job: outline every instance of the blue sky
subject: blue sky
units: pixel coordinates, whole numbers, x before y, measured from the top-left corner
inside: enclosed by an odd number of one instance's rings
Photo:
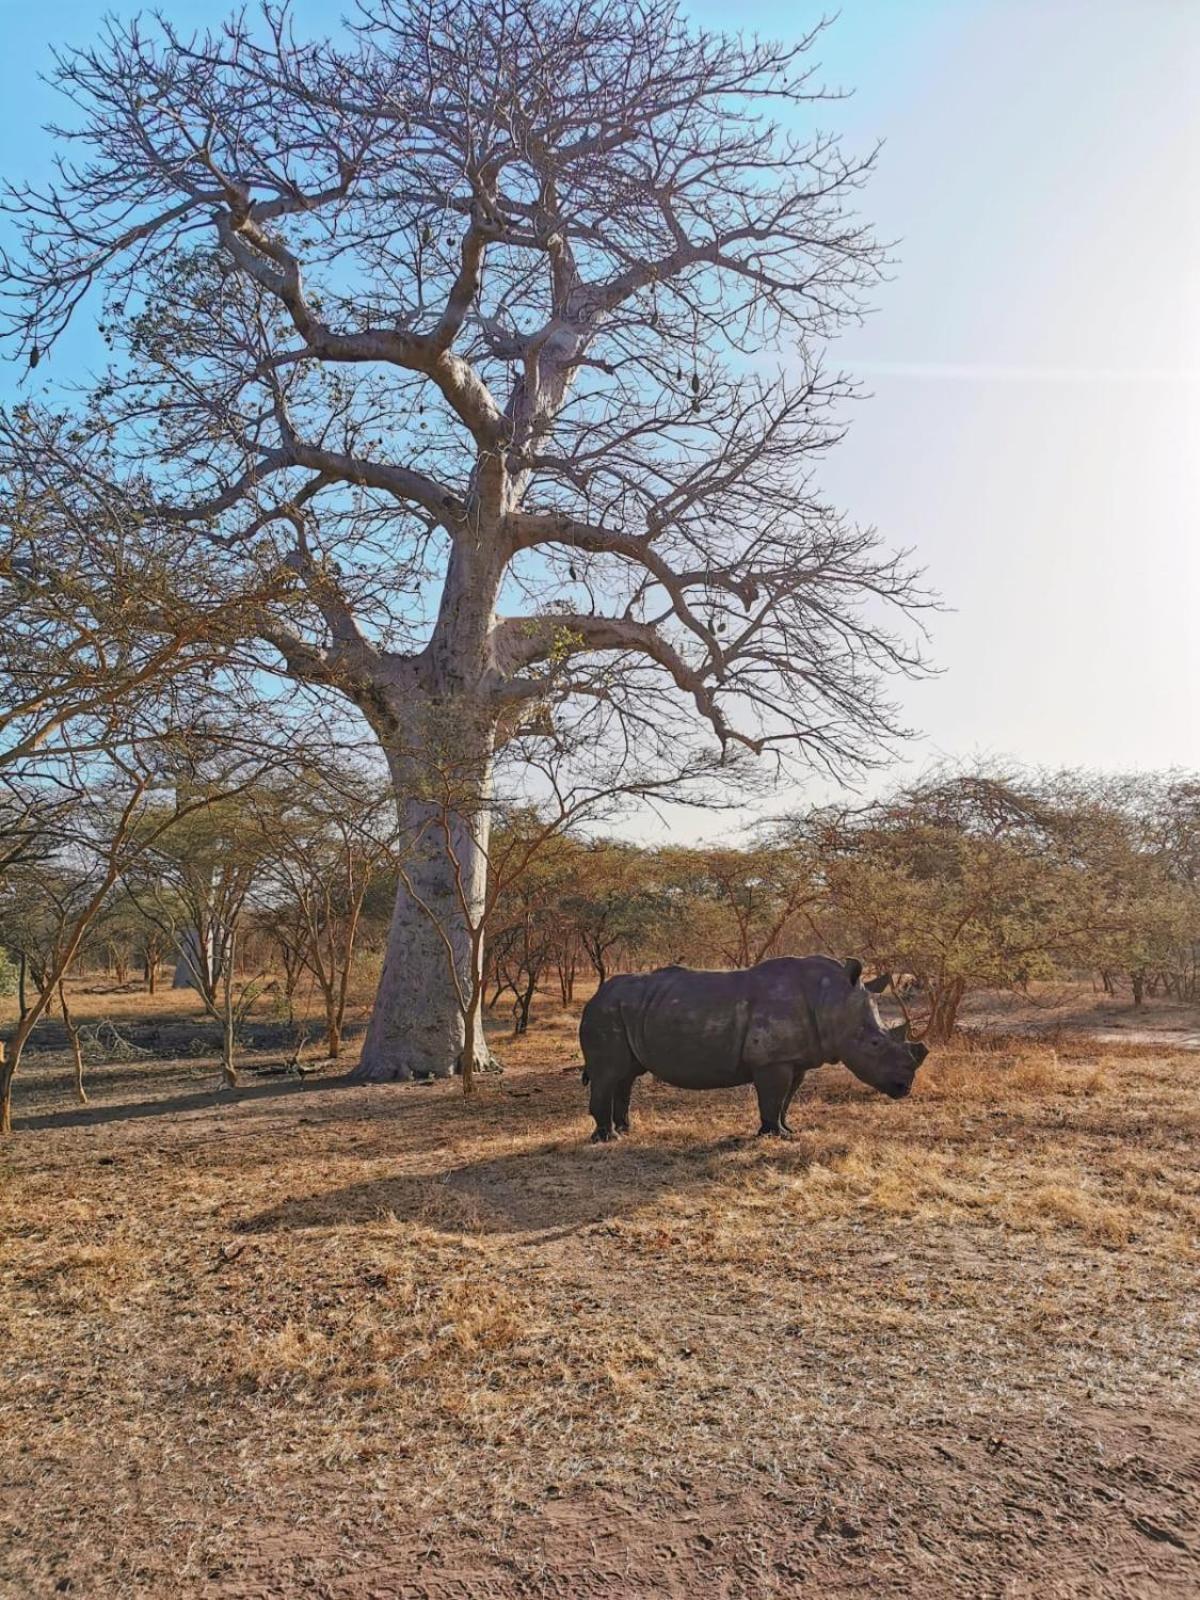
[[[821,114],[856,146],[887,140],[862,208],[884,238],[899,240],[893,273],[868,324],[841,339],[832,358],[859,375],[873,396],[856,408],[851,435],[824,472],[829,490],[860,520],[878,524],[890,543],[914,547],[951,610],[935,620],[931,651],[943,675],[901,691],[907,718],[924,733],[907,754],[911,764],[988,752],[1037,763],[1135,768],[1200,765],[1200,630],[1194,622],[1200,584],[1200,0],[846,0],[819,50],[829,82],[856,88],[852,99]],[[0,118],[0,163],[6,173],[45,171],[50,145],[36,129],[52,112],[53,96],[35,80],[54,43],[92,36],[106,8],[83,0],[49,0],[37,7],[0,0],[5,42]],[[762,33],[787,34],[816,19],[816,8],[743,0],[737,21]],[[296,14],[322,30],[336,25],[339,4],[304,0]],[[218,9],[189,0],[162,0],[179,22],[212,20]],[[84,329],[54,357],[60,374],[89,354]],[[705,1],[690,8],[706,24],[728,23],[730,9]]]

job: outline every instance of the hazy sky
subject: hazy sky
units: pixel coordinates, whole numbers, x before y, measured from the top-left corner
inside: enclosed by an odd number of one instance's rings
[[[894,273],[869,324],[842,339],[830,358],[860,375],[874,396],[855,408],[852,434],[824,471],[829,490],[859,520],[877,524],[890,543],[913,547],[951,611],[933,619],[932,655],[943,675],[899,691],[909,721],[923,731],[909,760],[988,753],[1039,763],[1139,769],[1200,762],[1200,292],[1200,0],[846,0],[818,50],[830,82],[857,90],[852,100],[821,112],[856,147],[887,140],[862,210],[897,247]],[[106,7],[88,0],[0,1],[5,40],[0,116],[0,168],[9,173],[43,166],[47,143],[33,131],[53,102],[33,80],[54,42],[89,37]],[[769,0],[743,0],[734,13],[744,27],[783,36],[816,18],[816,9]],[[212,18],[213,5],[161,0],[180,21]],[[311,0],[296,12],[328,27],[341,7]],[[727,24],[732,8],[705,1],[690,8],[703,22]],[[673,818],[689,832],[711,833],[711,820]]]

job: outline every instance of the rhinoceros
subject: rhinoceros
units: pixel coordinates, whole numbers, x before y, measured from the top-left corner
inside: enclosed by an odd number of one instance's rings
[[[791,1138],[785,1114],[804,1073],[825,1063],[843,1062],[861,1080],[895,1100],[907,1095],[927,1050],[925,1044],[908,1042],[905,1025],[884,1029],[873,997],[889,983],[887,974],[864,985],[861,961],[812,956],[769,960],[748,969],[706,972],[673,965],[647,974],[619,975],[604,982],[582,1012],[579,1035],[584,1059],[583,1081],[590,1086],[590,1111],[597,1124],[591,1142],[606,1142],[629,1129],[630,1096],[636,1078],[647,1072],[672,1085],[690,1089],[713,1089],[753,1083],[758,1097],[761,1135]]]

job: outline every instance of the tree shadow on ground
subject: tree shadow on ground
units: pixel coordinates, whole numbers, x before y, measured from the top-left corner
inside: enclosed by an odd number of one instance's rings
[[[280,1078],[266,1083],[241,1086],[228,1090],[216,1086],[168,1096],[159,1095],[151,1099],[91,1104],[70,1109],[13,1115],[13,1131],[82,1127],[174,1115],[291,1095],[319,1088],[323,1090],[339,1087],[343,1080],[332,1078],[309,1083],[301,1079]]]
[[[676,1147],[662,1144],[640,1147],[633,1141],[598,1148],[560,1141],[494,1158],[469,1161],[441,1172],[395,1175],[285,1200],[238,1223],[238,1232],[260,1233],[369,1224],[392,1220],[458,1234],[509,1235],[552,1232],[562,1234],[636,1210],[665,1192],[691,1189],[711,1180],[714,1164],[725,1145]]]
[[[101,1024],[106,1024],[140,1056],[149,1054],[185,1058],[199,1049],[205,1053],[219,1053],[222,1030],[221,1022],[202,1013],[182,1017],[151,1015],[84,1016],[78,1020],[85,1039]],[[239,1024],[236,1038],[241,1051],[260,1052],[318,1046],[325,1037],[325,1026],[317,1017],[293,1023],[269,1019],[248,1019]],[[70,1047],[70,1039],[60,1017],[46,1014],[36,1024],[25,1047],[28,1058],[62,1052]],[[365,1034],[365,1020],[346,1021],[341,1032],[344,1044]],[[102,1069],[108,1063],[102,1059],[89,1065]]]

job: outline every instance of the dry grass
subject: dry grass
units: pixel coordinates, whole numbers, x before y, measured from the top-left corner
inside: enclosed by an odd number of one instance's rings
[[[1165,1535],[1130,1534],[1162,1594],[1195,1544],[1195,1449],[1200,1231],[1200,1108],[1192,1057],[1005,1039],[931,1058],[911,1099],[896,1106],[864,1092],[838,1068],[811,1079],[793,1113],[794,1144],[755,1141],[748,1094],[689,1096],[642,1082],[635,1096],[635,1135],[612,1148],[589,1148],[570,1017],[554,1016],[507,1049],[510,1071],[465,1105],[456,1085],[374,1089],[263,1081],[234,1097],[215,1096],[210,1066],[142,1060],[94,1072],[92,1117],[70,1111],[65,1061],[33,1058],[17,1113],[26,1122],[1,1156],[4,1338],[0,1593],[113,1595],[792,1594],[799,1578],[849,1594],[869,1571],[876,1592],[1100,1594],[1123,1558],[1109,1522],[1095,1523],[1106,1565],[1071,1567],[1109,1489]],[[1015,1540],[1013,1503],[1040,1503],[1045,1548]],[[1093,1502],[1068,1485],[1067,1458],[1098,1488]],[[1060,1587],[1019,1587],[1038,1557]],[[978,1452],[968,1480],[946,1462]]]

